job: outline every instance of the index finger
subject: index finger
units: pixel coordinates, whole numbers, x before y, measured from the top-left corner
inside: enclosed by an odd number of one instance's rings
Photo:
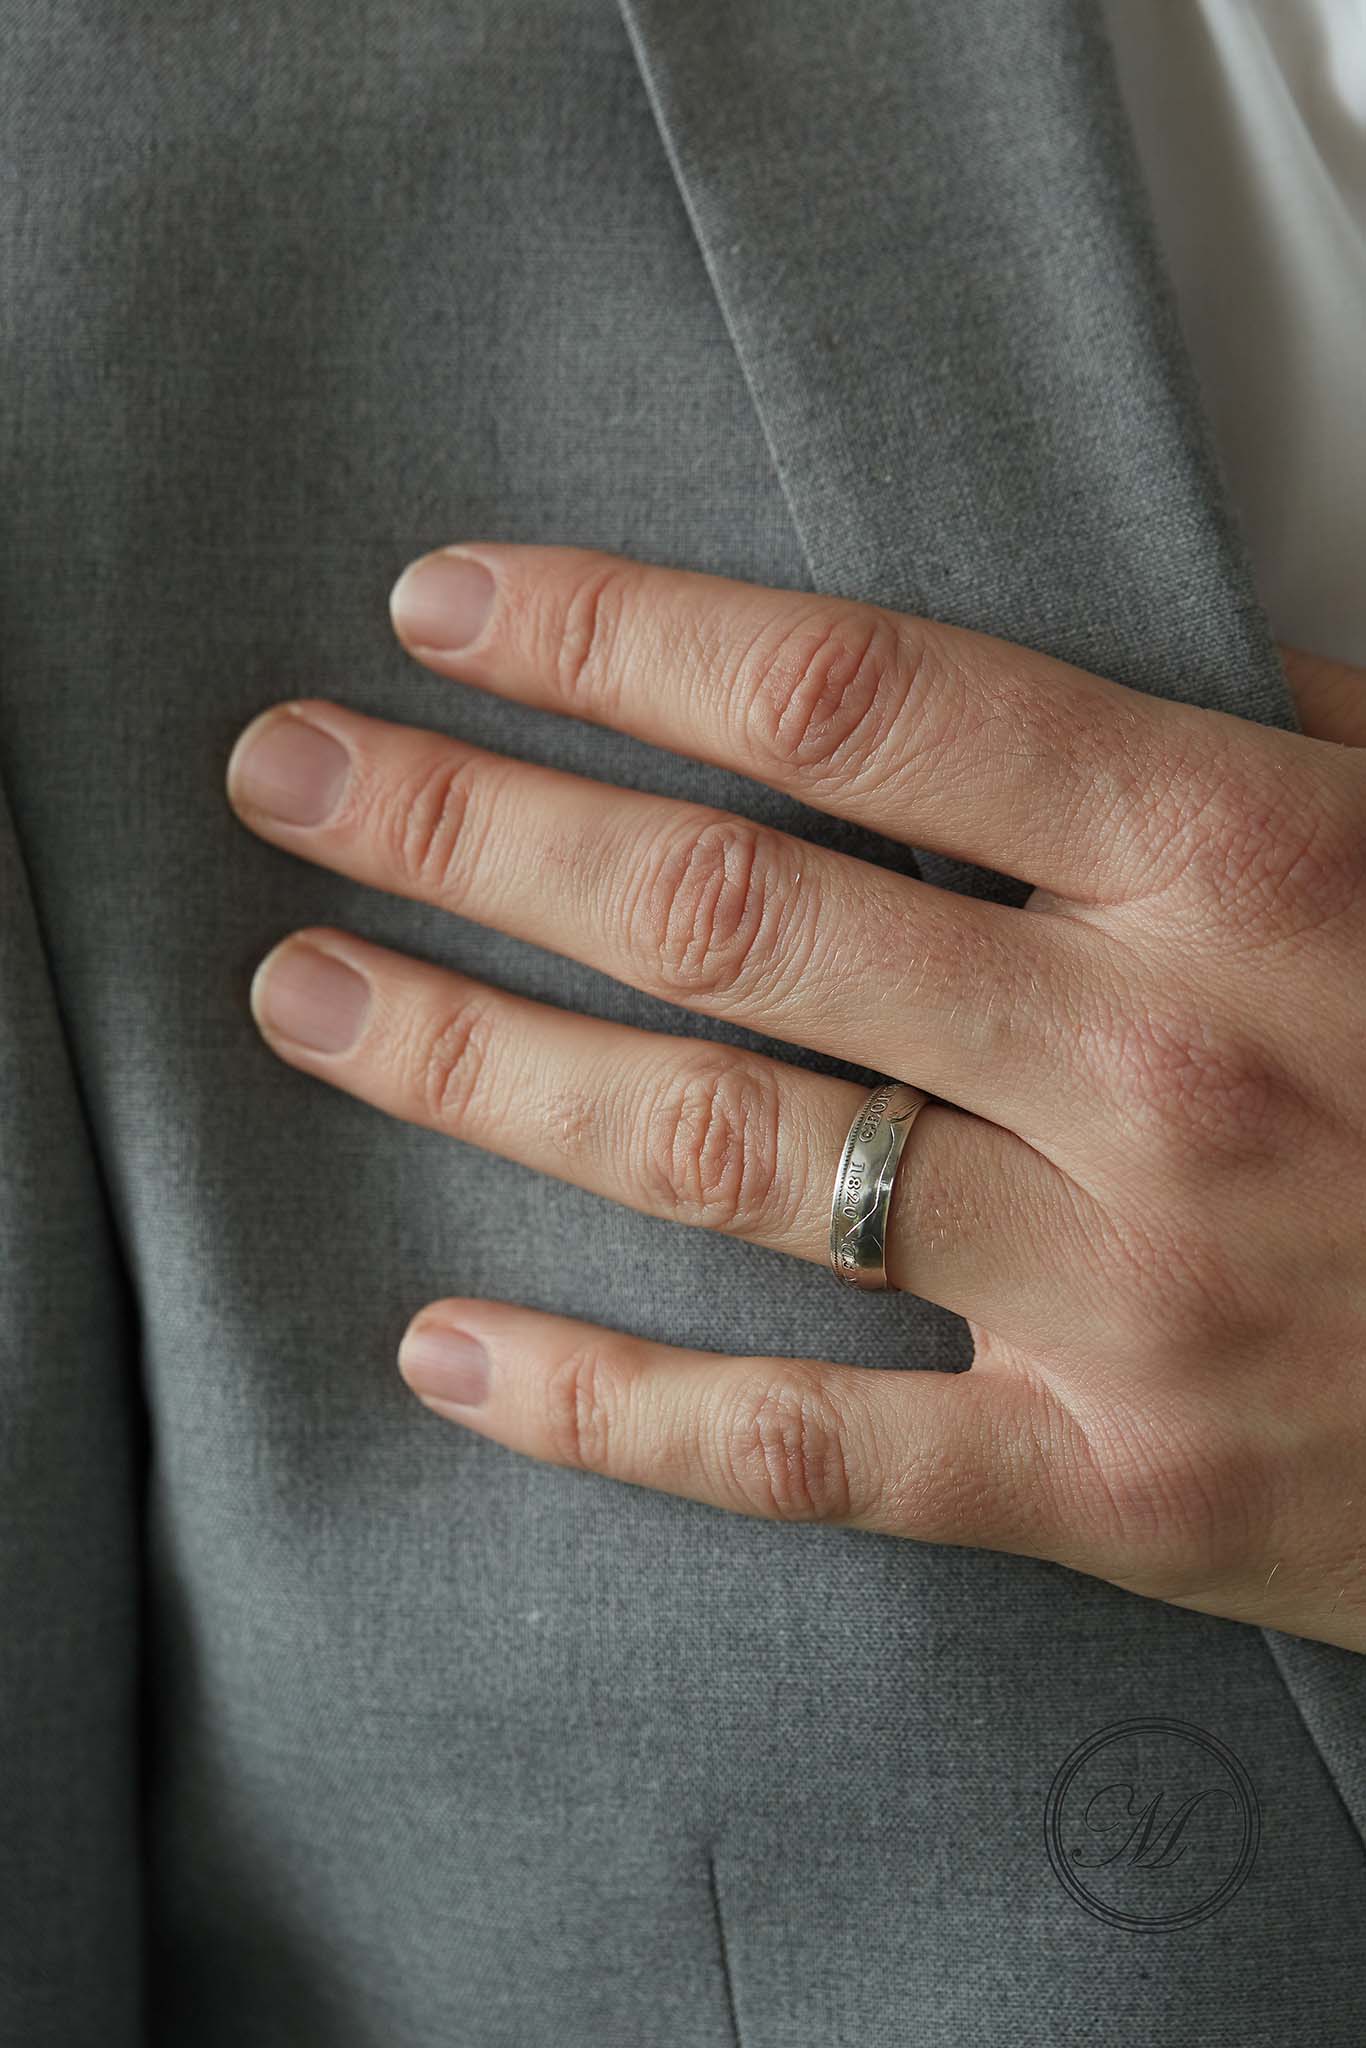
[[[763,586],[572,547],[479,543],[440,550],[410,565],[390,595],[394,627],[409,652],[438,671],[527,703],[614,727],[683,754],[730,768],[895,839],[1008,873],[1062,894],[1093,901],[1122,899],[1150,887],[1161,838],[1153,833],[1154,791],[1180,781],[1186,759],[1195,778],[1206,712],[1153,698],[990,636],[862,603]]]

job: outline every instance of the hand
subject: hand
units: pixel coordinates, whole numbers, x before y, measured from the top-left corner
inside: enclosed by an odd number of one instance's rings
[[[1035,891],[1022,909],[961,896],[705,807],[591,782],[311,699],[271,708],[246,729],[228,767],[231,801],[251,829],[298,856],[554,949],[671,1001],[917,1084],[935,1097],[912,1127],[888,1227],[890,1280],[970,1319],[975,1363],[958,1374],[689,1351],[507,1304],[451,1298],[423,1309],[403,1340],[400,1369],[433,1409],[522,1452],[738,1510],[1037,1555],[1177,1604],[1366,1650],[1366,753],[1349,671],[1294,657],[1329,739],[1294,734],[1138,693],[1003,641],[870,606],[660,569],[578,549],[483,545],[424,558],[395,587],[394,622],[410,652],[441,673],[737,770],[877,832],[1028,880]],[[824,1262],[839,1151],[866,1089],[699,1037],[658,1035],[560,1011],[325,928],[292,934],[257,970],[252,1010],[281,1058],[376,1105],[650,1212]]]

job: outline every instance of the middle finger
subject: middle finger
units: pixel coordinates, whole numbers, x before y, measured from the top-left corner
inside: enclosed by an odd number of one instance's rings
[[[1055,1134],[1064,1104],[1074,1113],[1076,1081],[1060,1058],[1059,1032],[1074,1035],[1101,941],[1094,929],[950,893],[716,809],[598,783],[311,698],[271,708],[242,733],[228,767],[229,795],[244,822],[276,844],[371,886],[432,904],[572,957],[662,999],[907,1080],[1032,1138]]]

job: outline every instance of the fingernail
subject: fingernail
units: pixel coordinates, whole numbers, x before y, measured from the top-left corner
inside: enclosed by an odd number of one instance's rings
[[[401,1341],[398,1360],[401,1373],[414,1393],[421,1398],[462,1406],[477,1406],[485,1400],[488,1391],[489,1361],[484,1346],[469,1333],[434,1324],[419,1324],[410,1329]]]
[[[295,714],[267,713],[241,735],[228,765],[228,787],[233,800],[286,824],[313,825],[323,822],[337,805],[351,765],[346,749],[328,732]]]
[[[270,1035],[282,1037],[308,1049],[334,1054],[348,1049],[358,1036],[369,1004],[370,991],[367,980],[349,965],[304,943],[287,943],[260,963],[251,988],[251,1008],[259,1026]]]
[[[444,551],[420,558],[403,572],[390,595],[390,610],[395,630],[405,645],[451,654],[468,646],[479,636],[491,613],[495,589],[494,576],[482,562],[465,555]]]

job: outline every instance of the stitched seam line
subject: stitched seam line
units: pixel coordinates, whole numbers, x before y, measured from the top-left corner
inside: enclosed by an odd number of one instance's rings
[[[734,2048],[743,2048],[739,2024],[733,1975],[730,1960],[724,1920],[720,1902],[714,1852],[709,1847],[706,1858],[707,1881],[715,1928],[717,1948],[725,1996],[726,2012]]]

